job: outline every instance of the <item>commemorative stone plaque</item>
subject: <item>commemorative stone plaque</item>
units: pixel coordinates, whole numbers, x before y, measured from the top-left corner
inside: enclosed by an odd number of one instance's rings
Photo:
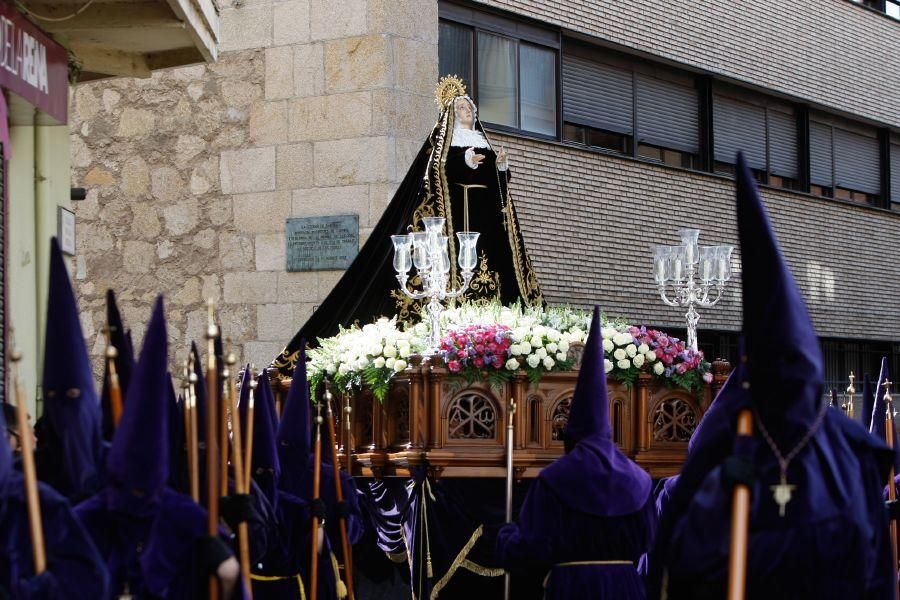
[[[342,269],[348,268],[358,253],[359,235],[359,224],[358,215],[337,215],[330,216],[299,218],[289,218],[286,223],[286,244],[287,268],[289,272]]]

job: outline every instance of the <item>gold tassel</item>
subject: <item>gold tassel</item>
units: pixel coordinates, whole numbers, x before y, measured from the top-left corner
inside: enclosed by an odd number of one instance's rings
[[[433,570],[431,557],[429,549],[426,565],[427,563],[427,576],[429,579],[433,578]]]
[[[340,600],[348,596],[348,590],[346,585],[340,577],[340,568],[337,559],[333,552],[330,553],[331,561],[335,576],[337,596]]]

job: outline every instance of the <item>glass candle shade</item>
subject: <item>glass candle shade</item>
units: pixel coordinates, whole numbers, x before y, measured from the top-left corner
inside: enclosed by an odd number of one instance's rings
[[[469,271],[474,270],[477,262],[477,256],[476,245],[480,234],[476,232],[458,232],[457,236],[459,243],[459,248],[458,263],[461,269]]]
[[[425,232],[416,232],[411,234],[413,246],[413,260],[416,268],[421,271],[427,268],[429,263],[428,258],[428,234]]]
[[[699,258],[698,247],[699,229],[693,229],[688,228],[677,231],[680,237],[684,248],[684,254],[682,258],[684,268],[697,264]]]
[[[412,241],[409,235],[392,235],[391,239],[394,247],[393,266],[395,270],[398,274],[404,275],[408,273],[412,266],[412,261],[410,253],[410,248]]]
[[[716,272],[718,256],[718,247],[708,246],[702,246],[699,250],[699,276],[701,281],[705,284],[709,284],[716,276]]]

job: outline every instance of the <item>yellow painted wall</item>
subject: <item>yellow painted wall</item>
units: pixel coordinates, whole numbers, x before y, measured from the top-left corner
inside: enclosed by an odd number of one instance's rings
[[[33,403],[37,390],[38,375],[37,301],[35,235],[34,166],[34,126],[16,126],[10,128],[12,152],[9,166],[7,231],[9,236],[9,252],[7,258],[7,275],[9,320],[8,325],[14,330],[16,345],[23,355],[23,359],[19,366],[19,373],[29,401]],[[30,411],[34,411],[34,405],[30,404]]]
[[[10,130],[12,151],[9,169],[9,207],[7,227],[9,238],[9,252],[7,258],[7,278],[9,305],[9,325],[14,328],[17,348],[24,354],[18,370],[29,402],[29,412],[36,417],[40,411],[35,406],[35,399],[40,397],[39,385],[43,359],[44,324],[46,312],[46,295],[49,259],[49,240],[57,232],[57,206],[69,204],[70,189],[68,128],[64,126],[11,126]]]

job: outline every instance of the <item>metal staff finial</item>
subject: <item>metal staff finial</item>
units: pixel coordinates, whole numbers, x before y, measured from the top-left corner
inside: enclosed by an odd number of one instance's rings
[[[854,395],[856,392],[854,384],[856,378],[853,371],[851,371],[848,378],[849,380],[849,385],[846,389],[847,401],[843,407],[842,407],[846,413],[850,418],[854,418],[855,414],[854,399]]]

